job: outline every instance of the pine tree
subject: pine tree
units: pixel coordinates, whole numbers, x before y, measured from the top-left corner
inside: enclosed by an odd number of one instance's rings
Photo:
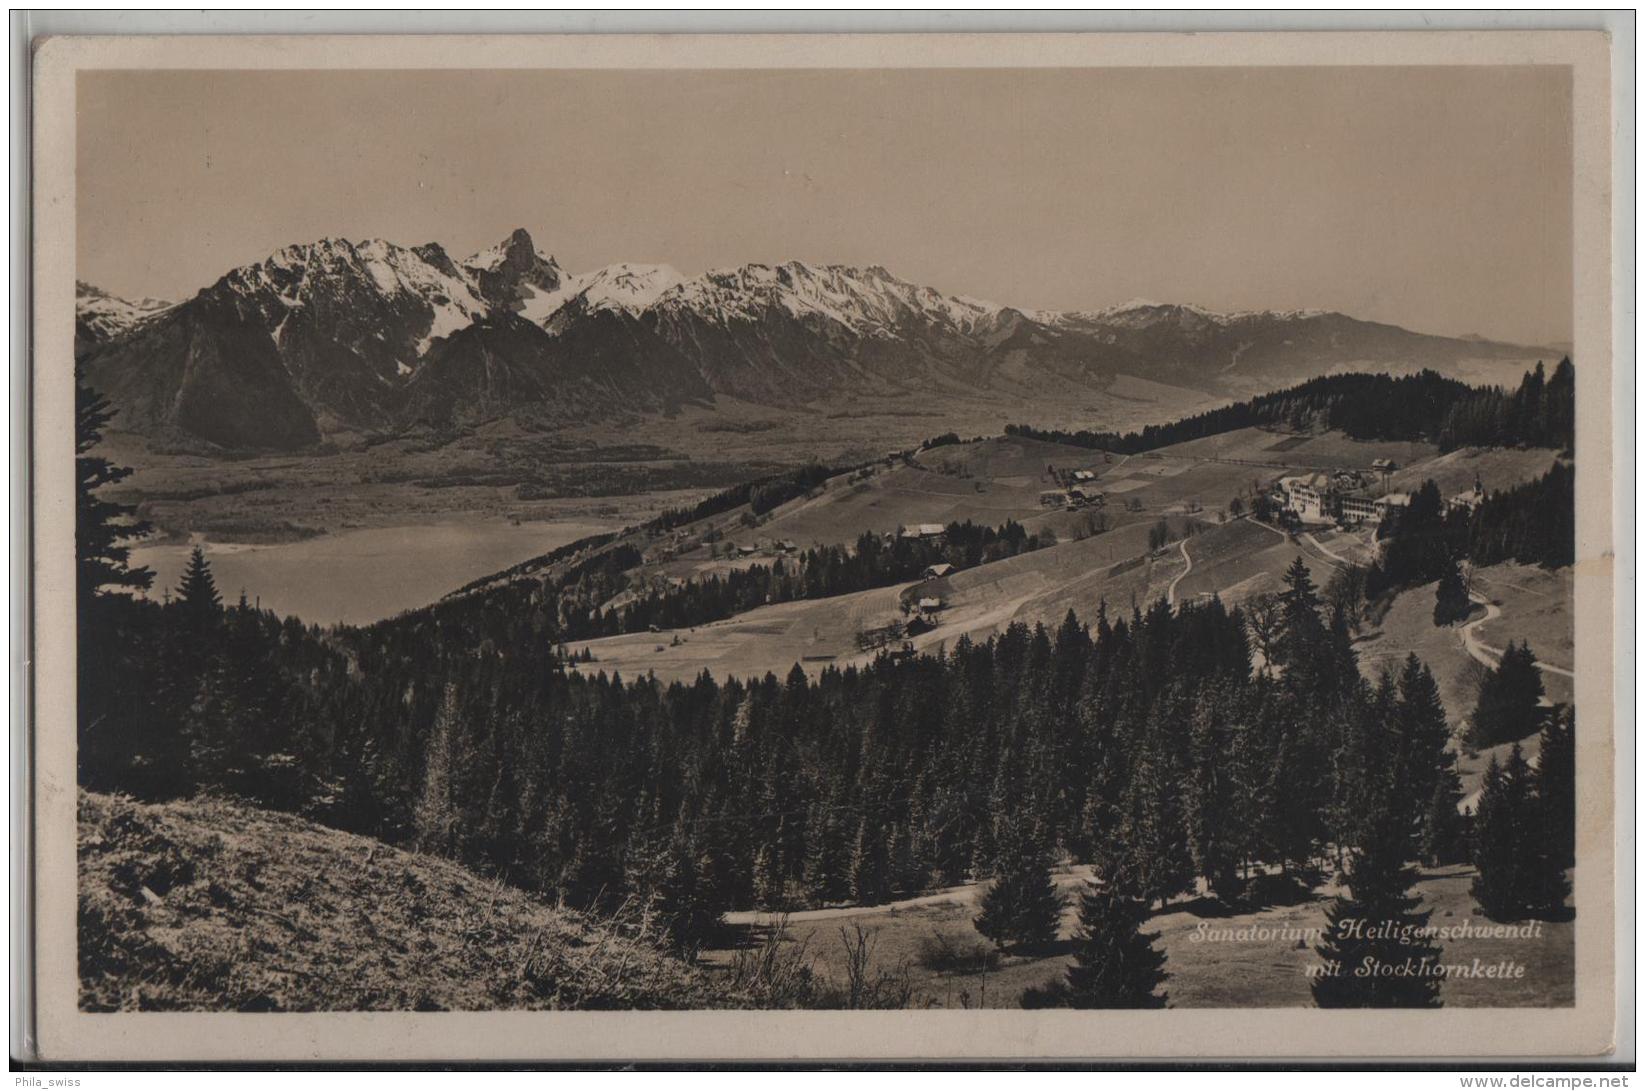
[[[1062,981],[1026,990],[1021,999],[1023,1008],[1129,1009],[1166,1007],[1167,994],[1159,990],[1166,977],[1164,952],[1154,946],[1159,934],[1141,931],[1149,916],[1148,903],[1117,876],[1101,885],[1091,884],[1080,899],[1080,927],[1074,939],[1073,961]]]
[[[1430,914],[1419,910],[1420,899],[1409,894],[1417,873],[1409,864],[1412,846],[1411,829],[1405,810],[1385,786],[1363,826],[1361,839],[1351,852],[1346,881],[1348,896],[1336,898],[1327,913],[1327,929],[1316,951],[1321,960],[1310,983],[1315,1003],[1321,1007],[1428,1008],[1440,1006],[1441,952],[1432,939],[1422,934]]]
[[[1031,834],[1019,829],[1003,839],[997,873],[981,899],[981,909],[973,926],[998,946],[1016,945],[1028,949],[1041,948],[1055,940],[1059,926],[1062,903],[1051,875],[1046,851]]]

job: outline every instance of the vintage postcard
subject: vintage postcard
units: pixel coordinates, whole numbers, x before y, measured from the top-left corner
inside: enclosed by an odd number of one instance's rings
[[[44,1060],[1603,1057],[1616,1035],[1616,823],[1614,611],[1611,97],[1608,39],[1593,31],[1386,34],[50,39],[36,49],[33,325],[34,1045]]]

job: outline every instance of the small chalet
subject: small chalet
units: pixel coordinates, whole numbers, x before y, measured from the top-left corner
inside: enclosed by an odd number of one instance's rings
[[[905,527],[901,536],[907,539],[920,539],[924,540],[940,538],[945,535],[945,528],[942,524],[930,523],[925,523]]]
[[[924,571],[924,577],[928,579],[932,579],[945,577],[953,571],[954,565],[947,563],[939,563],[928,566]]]

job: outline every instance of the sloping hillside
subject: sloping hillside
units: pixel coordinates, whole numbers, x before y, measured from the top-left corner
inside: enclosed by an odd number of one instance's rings
[[[292,817],[216,800],[140,805],[125,798],[81,792],[79,799],[79,958],[82,1011],[197,1010],[283,1011],[676,1008],[735,1005],[723,988],[709,995],[698,972],[610,922],[555,907],[442,859],[407,852]]]

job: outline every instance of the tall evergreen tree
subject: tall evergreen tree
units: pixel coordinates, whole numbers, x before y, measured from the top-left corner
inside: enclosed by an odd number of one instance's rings
[[[1240,852],[1236,806],[1237,772],[1229,760],[1233,749],[1231,732],[1221,717],[1227,694],[1207,690],[1196,702],[1190,738],[1190,768],[1186,788],[1187,825],[1196,872],[1205,878],[1212,893],[1227,903],[1238,897],[1242,886],[1238,872]]]
[[[1430,866],[1441,866],[1464,861],[1468,855],[1465,823],[1459,808],[1461,797],[1460,779],[1455,769],[1451,768],[1442,771],[1434,783],[1428,807],[1423,817],[1418,844],[1421,859]]]
[[[76,554],[78,599],[83,611],[94,598],[111,590],[148,590],[154,577],[150,569],[130,566],[130,542],[142,538],[150,529],[147,523],[135,518],[135,508],[105,499],[99,491],[130,476],[132,470],[91,453],[102,440],[102,428],[115,416],[106,398],[82,383],[77,373],[75,387]]]
[[[983,895],[979,914],[974,922],[975,929],[999,946],[1015,945],[1029,949],[1042,948],[1056,939],[1063,904],[1050,873],[1047,850],[1027,831],[1018,827],[1003,837],[996,875]]]
[[[1310,983],[1315,1003],[1321,1007],[1440,1007],[1441,966],[1437,944],[1423,934],[1430,913],[1419,910],[1420,900],[1409,893],[1417,874],[1409,863],[1412,847],[1411,827],[1404,806],[1385,788],[1363,826],[1361,840],[1352,850],[1346,881],[1348,896],[1336,898],[1327,913],[1327,929],[1316,951],[1321,960]]]
[[[1475,822],[1475,862],[1479,873],[1471,890],[1483,914],[1494,920],[1509,921],[1558,913],[1568,892],[1562,864],[1550,850],[1535,789],[1535,778],[1518,742],[1514,743],[1506,763],[1498,767],[1494,757],[1487,769]]]
[[[1157,900],[1162,906],[1171,898],[1192,890],[1195,870],[1183,805],[1182,784],[1160,723],[1154,722],[1147,729],[1149,737],[1132,769],[1123,799],[1119,826],[1111,843],[1098,849],[1097,866],[1108,871],[1124,871],[1138,893],[1151,902]]]
[[[1477,700],[1470,723],[1469,742],[1479,748],[1522,739],[1538,730],[1542,717],[1540,705],[1544,690],[1534,654],[1525,642],[1515,644],[1511,642],[1505,650],[1496,669],[1486,669],[1480,681]]]
[[[1544,830],[1550,853],[1561,869],[1575,864],[1575,772],[1574,709],[1569,706],[1559,706],[1546,719],[1541,739],[1536,776],[1536,789]]]
[[[885,902],[889,895],[889,865],[886,840],[883,831],[872,825],[865,816],[859,824],[850,866],[851,897],[858,905],[873,905]]]
[[[1493,753],[1483,778],[1474,818],[1474,864],[1478,872],[1471,886],[1471,892],[1483,915],[1495,920],[1514,920],[1518,915],[1519,892],[1523,884],[1520,874],[1522,863],[1516,842],[1515,827],[1522,818],[1514,812],[1516,801],[1510,797],[1510,788],[1501,764]]]
[[[1111,877],[1105,884],[1090,884],[1080,900],[1080,927],[1074,939],[1073,961],[1062,980],[1026,990],[1021,999],[1023,1008],[1130,1009],[1165,1008],[1168,995],[1159,988],[1166,978],[1166,954],[1155,945],[1159,934],[1142,931],[1150,913],[1146,900],[1130,888],[1122,876]]]
[[[192,550],[183,576],[177,590],[176,604],[181,614],[199,626],[214,625],[222,613],[222,599],[202,547],[197,544]]]
[[[1467,618],[1472,606],[1458,560],[1453,556],[1446,563],[1436,587],[1435,605],[1433,611],[1433,621],[1436,626],[1449,626]]]
[[[422,785],[415,816],[419,851],[445,855],[451,853],[456,845],[457,807],[453,792],[456,761],[456,740],[458,709],[455,686],[448,683],[444,689],[440,707],[426,750]]]
[[[1455,767],[1455,755],[1450,745],[1451,733],[1436,681],[1427,666],[1413,653],[1408,656],[1399,676],[1397,701],[1394,707],[1398,760],[1394,797],[1405,806],[1418,833],[1419,856],[1433,863],[1454,858],[1460,847],[1456,840],[1459,834],[1456,804],[1460,797],[1460,784]]]

